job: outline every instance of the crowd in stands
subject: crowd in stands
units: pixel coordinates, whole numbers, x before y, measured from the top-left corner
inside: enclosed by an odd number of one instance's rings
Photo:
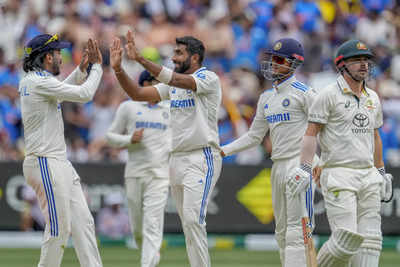
[[[63,62],[61,78],[67,76],[80,61],[83,45],[90,36],[99,40],[103,57],[104,72],[103,79],[93,101],[87,104],[62,103],[69,159],[76,162],[99,161],[125,161],[126,153],[108,146],[105,140],[105,133],[112,122],[117,106],[128,98],[120,88],[109,65],[108,47],[113,36],[124,36],[128,29],[134,29],[136,42],[144,56],[159,63],[172,67],[171,57],[176,36],[192,35],[203,41],[206,47],[205,66],[218,73],[223,85],[223,107],[219,115],[219,125],[221,144],[228,143],[247,131],[254,115],[259,94],[272,86],[262,78],[259,68],[259,60],[263,50],[276,40],[283,37],[292,37],[303,43],[305,50],[305,63],[298,71],[298,79],[318,90],[335,80],[336,76],[332,61],[335,50],[340,43],[351,38],[358,38],[372,48],[376,56],[376,67],[368,85],[377,91],[381,99],[384,112],[384,124],[381,130],[386,164],[400,166],[400,53],[400,0],[322,0],[318,1],[296,0],[105,0],[0,0],[0,160],[22,160],[24,151],[23,136],[19,103],[18,82],[23,73],[21,66],[24,44],[39,33],[59,34],[61,38],[72,43],[72,48],[63,50]],[[266,138],[262,146],[225,159],[227,162],[241,164],[258,164],[264,160],[270,151],[270,139]],[[143,69],[137,64],[124,59],[123,66],[135,80]]]

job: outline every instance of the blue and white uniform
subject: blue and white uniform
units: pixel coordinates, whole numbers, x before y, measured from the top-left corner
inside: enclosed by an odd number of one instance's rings
[[[192,267],[207,267],[211,265],[208,250],[205,218],[207,210],[208,201],[221,172],[222,162],[220,153],[217,120],[217,116],[222,96],[220,81],[216,74],[202,67],[192,74],[196,84],[196,91],[176,88],[163,84],[155,85],[162,100],[170,99],[172,142],[172,151],[170,161],[170,180],[172,196],[174,197],[185,235],[188,257]]]
[[[75,247],[81,266],[102,266],[95,235],[94,221],[86,202],[80,183],[80,178],[67,158],[63,123],[60,102],[66,101],[86,103],[92,99],[99,85],[102,74],[101,64],[94,64],[90,74],[86,79],[87,74],[81,72],[78,67],[62,82],[57,80],[53,75],[45,71],[32,71],[27,73],[20,82],[19,89],[21,100],[21,106],[25,143],[25,159],[23,165],[23,172],[28,184],[34,189],[39,200],[41,209],[45,217],[46,225],[39,266],[55,267],[60,266],[64,249],[72,232]]]
[[[151,105],[145,102],[126,101],[119,106],[114,120],[106,136],[108,142],[113,146],[128,149],[129,157],[125,167],[125,181],[128,204],[131,220],[132,232],[138,246],[141,247],[141,267],[153,267],[157,265],[159,261],[159,251],[162,243],[164,219],[164,211],[168,196],[169,176],[169,158],[171,137],[169,127],[170,119],[168,102],[161,102],[156,105]],[[134,132],[144,128],[142,139],[138,143],[132,144],[131,139]]]
[[[276,238],[280,247],[281,261],[284,266],[305,266],[305,254],[302,233],[301,223],[302,211],[301,202],[296,198],[292,198],[286,195],[286,179],[299,164],[301,144],[307,125],[309,109],[316,95],[315,91],[297,80],[293,75],[279,84],[261,94],[258,102],[256,114],[248,132],[233,142],[221,148],[227,156],[260,144],[269,130],[272,147],[271,158],[273,162],[271,175],[272,197],[276,227]],[[312,205],[312,190],[310,187],[307,202],[311,217]]]

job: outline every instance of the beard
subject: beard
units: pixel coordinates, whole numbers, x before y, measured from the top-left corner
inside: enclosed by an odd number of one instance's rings
[[[53,61],[52,67],[52,71],[53,75],[57,76],[58,75],[60,74],[60,63],[55,61]]]
[[[181,63],[180,64],[179,66],[175,66],[174,71],[178,73],[185,73],[190,67],[190,56],[188,59]]]

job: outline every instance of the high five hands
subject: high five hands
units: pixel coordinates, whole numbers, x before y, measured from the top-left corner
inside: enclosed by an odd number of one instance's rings
[[[120,38],[116,37],[114,37],[112,43],[110,47],[110,62],[111,66],[114,70],[117,73],[121,71],[121,65],[123,48],[121,46],[121,42]],[[130,30],[129,29],[126,35],[127,44],[125,45],[126,55],[128,59],[136,61],[139,58],[140,54],[135,44],[132,31]]]
[[[82,72],[85,72],[87,68],[89,63],[93,64],[98,63],[98,64],[102,64],[102,55],[98,45],[98,42],[95,40],[89,39],[83,51],[82,58],[79,67]]]

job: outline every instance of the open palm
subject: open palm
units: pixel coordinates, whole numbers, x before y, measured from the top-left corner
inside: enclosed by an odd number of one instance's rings
[[[121,67],[122,55],[123,50],[121,47],[121,41],[119,38],[115,37],[110,47],[110,63],[112,68],[116,71],[120,71]]]

